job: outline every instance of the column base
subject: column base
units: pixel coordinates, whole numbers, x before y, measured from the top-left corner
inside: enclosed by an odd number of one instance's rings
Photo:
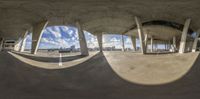
[[[192,49],[192,52],[196,52],[196,49]]]

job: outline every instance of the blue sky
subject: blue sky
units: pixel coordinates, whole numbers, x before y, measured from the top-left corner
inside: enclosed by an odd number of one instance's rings
[[[68,48],[74,44],[76,48],[80,48],[78,38],[77,28],[73,27],[61,26],[52,26],[44,29],[42,37],[40,43],[39,48],[42,49],[61,48],[59,47]],[[103,36],[103,46],[105,47],[109,47],[114,46],[117,48],[121,48],[122,46],[121,35],[112,34],[108,35],[107,34]],[[96,36],[95,36],[90,33],[86,31],[84,31],[84,32],[86,39],[88,47],[91,48],[98,47],[98,44]],[[128,48],[132,48],[132,43],[130,38],[126,36],[124,36],[125,43],[125,47]],[[30,35],[27,36],[26,45],[26,49],[30,49],[31,47],[31,41],[32,36],[30,32]],[[137,46],[139,43],[137,39],[137,41]]]

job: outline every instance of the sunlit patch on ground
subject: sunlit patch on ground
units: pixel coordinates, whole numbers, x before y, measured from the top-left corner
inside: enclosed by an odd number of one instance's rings
[[[109,63],[114,71],[122,78],[130,82],[138,84],[147,85],[158,85],[173,82],[183,77],[191,68],[197,57],[199,53],[195,53],[177,54],[172,54],[152,55],[142,55],[137,53],[125,52],[126,53],[120,52],[104,52],[104,54]]]
[[[72,67],[82,63],[88,60],[89,59],[94,56],[97,52],[91,52],[89,56],[83,57],[81,55],[80,58],[77,58],[77,59],[66,59],[66,58],[70,58],[71,57],[77,56],[78,57],[77,55],[80,53],[70,53],[70,54],[67,54],[66,53],[62,56],[62,66],[58,65],[61,64],[60,57],[57,57],[57,54],[59,55],[58,53],[43,53],[44,56],[42,58],[41,55],[25,54],[25,53],[23,53],[24,55],[26,55],[27,57],[23,57],[23,55],[20,55],[12,52],[7,52],[19,60],[32,66],[34,66],[39,68],[44,68],[44,69],[64,69],[64,68],[69,68],[69,67]],[[48,57],[46,55],[49,55],[49,54],[52,55],[53,55]],[[42,61],[39,61],[39,60],[42,60]],[[29,57],[28,59],[27,57]],[[36,61],[35,59],[37,59]],[[30,58],[30,57],[32,57]],[[52,59],[54,59],[52,60]],[[21,54],[22,54],[22,53]],[[65,61],[66,60],[66,61]]]

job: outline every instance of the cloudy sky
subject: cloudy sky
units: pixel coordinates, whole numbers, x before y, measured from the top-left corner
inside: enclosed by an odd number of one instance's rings
[[[77,48],[81,47],[79,45],[77,29],[73,27],[61,26],[50,26],[52,27],[48,27],[44,30],[41,41],[40,42],[39,48],[42,49],[60,48],[62,47],[64,48],[68,48],[71,46],[75,45],[76,49]],[[106,47],[110,47],[115,46],[116,48],[120,48],[123,46],[121,46],[122,44],[121,35],[117,35],[111,34],[113,35],[103,35],[103,46]],[[85,34],[88,47],[91,48],[98,47],[98,44],[96,36],[95,36],[90,33],[86,31],[84,31],[84,35]],[[124,36],[125,43],[125,47],[128,48],[132,48],[132,43],[130,38],[126,36]],[[31,47],[31,41],[32,36],[30,32],[30,35],[27,36],[26,45],[26,49],[30,49]],[[137,41],[137,46],[139,43],[137,39]]]

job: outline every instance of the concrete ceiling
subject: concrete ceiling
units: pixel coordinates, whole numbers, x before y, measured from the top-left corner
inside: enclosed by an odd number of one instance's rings
[[[79,20],[82,25],[84,29],[92,33],[99,33],[103,32],[112,33],[122,33],[126,31],[135,26],[134,16],[139,16],[142,22],[146,22],[154,20],[159,20],[172,21],[178,23],[183,24],[187,18],[191,18],[192,22],[190,28],[197,30],[200,26],[200,18],[199,20],[200,12],[200,5],[199,7],[200,1],[198,0],[0,0],[0,36],[15,39],[23,35],[24,31],[31,28],[35,24],[43,20],[49,20],[49,25],[74,25],[75,21]]]
[[[169,27],[158,25],[153,25],[149,26],[143,26],[143,30],[144,34],[148,34],[148,37],[153,37],[154,39],[165,40],[169,40],[173,38],[174,36],[176,37],[180,37],[182,32],[182,31]],[[126,35],[130,35],[133,36],[138,37],[138,34],[137,29],[133,29],[126,33]]]

